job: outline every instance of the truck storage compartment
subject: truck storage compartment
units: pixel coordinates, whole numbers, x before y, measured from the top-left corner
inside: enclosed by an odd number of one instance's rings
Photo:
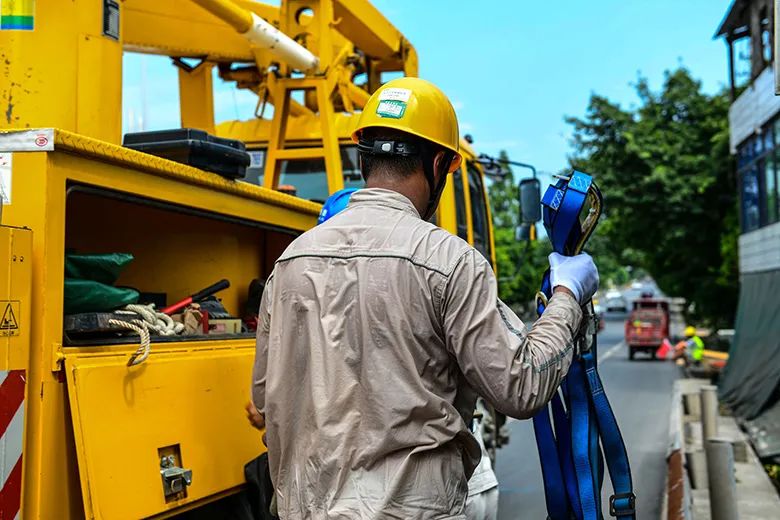
[[[208,348],[202,343],[190,343],[194,349],[158,352],[141,365],[128,368],[125,355],[83,349],[66,357],[65,369],[85,518],[120,520],[155,517],[180,511],[189,506],[201,504],[237,491],[245,484],[243,466],[264,451],[259,432],[249,425],[243,411],[248,395],[254,348]],[[240,342],[220,340],[220,344]]]
[[[187,334],[164,335],[152,333],[151,342],[214,339],[221,337],[251,337],[253,332],[251,320],[245,320],[256,312],[258,294],[276,259],[295,236],[293,232],[272,228],[253,222],[106,190],[74,185],[69,188],[66,203],[65,252],[91,255],[112,255],[98,258],[123,259],[132,254],[132,259],[121,271],[115,281],[96,276],[102,282],[109,282],[108,290],[138,292],[141,304],[153,302],[158,310],[176,303],[224,279],[229,282],[229,287],[219,290],[210,301],[202,302],[202,310],[209,311],[199,325],[188,322]],[[134,343],[138,340],[105,331],[107,318],[117,318],[116,311],[125,307],[123,299],[116,309],[106,302],[105,308],[86,308],[89,312],[66,316],[64,345]],[[73,278],[66,278],[66,292],[76,285]],[[211,328],[208,334],[203,330],[192,332],[197,326],[206,327],[206,320]],[[67,261],[66,276],[74,276],[72,265]]]

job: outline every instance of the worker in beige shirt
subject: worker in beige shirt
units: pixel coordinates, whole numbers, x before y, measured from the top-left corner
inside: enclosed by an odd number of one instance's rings
[[[251,418],[257,427],[265,426],[270,469],[281,519],[465,519],[467,480],[480,460],[480,447],[468,429],[478,393],[498,410],[516,418],[529,418],[550,399],[568,370],[582,316],[581,307],[598,287],[598,273],[588,255],[566,258],[551,254],[551,279],[555,290],[543,317],[530,330],[499,300],[495,278],[488,260],[465,242],[427,221],[434,213],[448,174],[460,167],[457,120],[451,104],[438,88],[418,78],[398,78],[379,88],[368,100],[353,138],[358,145],[366,188],[353,193],[346,210],[297,238],[278,259],[266,285],[259,312],[256,358],[253,377]]]

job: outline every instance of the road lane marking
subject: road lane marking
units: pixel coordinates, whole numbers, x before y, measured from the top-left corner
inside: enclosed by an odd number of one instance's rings
[[[613,346],[599,358],[599,361],[603,362],[616,354],[621,348],[625,346],[625,342],[626,341],[622,340]]]

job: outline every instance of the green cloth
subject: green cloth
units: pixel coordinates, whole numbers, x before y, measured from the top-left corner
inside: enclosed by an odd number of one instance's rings
[[[138,301],[139,295],[138,291],[128,288],[118,288],[113,286],[124,268],[131,263],[134,258],[132,254],[122,253],[92,254],[77,254],[67,253],[65,259],[64,308],[65,315],[88,312],[104,312],[113,310]]]
[[[65,274],[66,278],[74,278],[78,279],[91,280],[111,285],[115,283],[122,271],[134,260],[133,254],[123,253],[93,254],[78,254],[68,253],[65,257]]]
[[[106,312],[122,307],[128,304],[137,303],[139,298],[139,292],[129,288],[120,288],[90,280],[66,278],[64,286],[64,308],[65,314],[72,314],[90,312]]]

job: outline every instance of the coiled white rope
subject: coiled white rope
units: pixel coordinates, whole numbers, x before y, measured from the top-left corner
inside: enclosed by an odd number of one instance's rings
[[[136,351],[131,355],[126,366],[135,366],[145,361],[148,357],[151,351],[150,344],[150,336],[147,326],[144,321],[137,320],[133,320],[133,322],[116,319],[110,319],[108,322],[112,327],[131,330],[140,335],[140,344]]]
[[[183,323],[174,322],[171,317],[154,309],[154,305],[129,304],[116,313],[121,314],[127,314],[133,318],[126,321],[121,319],[111,319],[107,322],[113,327],[135,331],[140,337],[140,344],[138,348],[128,361],[127,366],[135,366],[145,361],[151,352],[150,341],[150,330],[157,335],[166,336],[172,336],[181,333],[185,327]],[[134,317],[140,315],[140,319]]]
[[[156,334],[164,336],[172,336],[181,333],[184,329],[184,324],[180,323],[174,322],[171,317],[163,313],[156,311],[153,304],[146,305],[134,304],[130,304],[125,306],[123,310],[118,312],[127,311],[132,312],[141,316],[149,329]]]

